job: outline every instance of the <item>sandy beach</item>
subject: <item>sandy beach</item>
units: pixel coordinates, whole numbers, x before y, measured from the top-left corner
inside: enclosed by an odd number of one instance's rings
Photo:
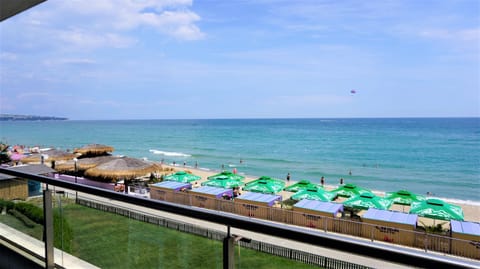
[[[480,206],[478,205],[467,203],[466,200],[463,204],[461,201],[452,202],[447,199],[439,198],[444,200],[449,203],[455,204],[459,206],[463,209],[464,215],[464,220],[474,222],[480,222]],[[183,167],[182,165],[178,165],[174,166],[170,164],[162,164],[163,167],[173,169],[176,171],[189,171],[196,175],[201,176],[201,180],[198,181],[196,186],[199,186],[202,182],[207,181],[207,177],[214,175],[221,171],[208,170],[200,168],[195,168],[188,166]],[[449,221],[435,220],[427,218],[419,217],[419,225],[423,224],[429,226],[436,224],[448,225]],[[405,206],[394,204],[389,210],[408,212],[409,210],[409,206]],[[239,174],[246,176],[244,182],[248,183],[259,178],[251,175],[245,175],[239,170]],[[287,200],[292,196],[291,192],[282,191],[278,194],[281,195],[283,200]],[[323,187],[327,190],[332,190],[338,187],[338,185],[326,185]],[[380,191],[372,190],[376,195],[381,196],[385,196],[385,193]],[[294,178],[285,186],[293,185],[298,181]],[[168,174],[171,172],[162,172]]]

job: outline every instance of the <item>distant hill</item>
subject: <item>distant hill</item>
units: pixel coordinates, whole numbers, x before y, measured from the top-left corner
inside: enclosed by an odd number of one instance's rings
[[[38,121],[57,120],[68,120],[68,118],[61,117],[45,116],[25,115],[2,114],[0,114],[0,115],[0,121]]]

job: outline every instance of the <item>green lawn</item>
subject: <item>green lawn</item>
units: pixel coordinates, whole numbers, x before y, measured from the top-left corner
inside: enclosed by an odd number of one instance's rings
[[[14,228],[20,231],[25,234],[29,235],[40,240],[41,240],[43,233],[43,226],[41,225],[36,225],[32,228],[30,228],[26,226],[19,220],[13,216],[9,214],[4,214],[6,215],[0,215],[0,222],[4,224]]]
[[[129,219],[125,217],[73,204],[65,201],[63,209],[63,215],[72,229],[73,237],[72,254],[101,268],[223,268],[222,246],[221,242],[207,239],[203,237],[181,232],[151,224]],[[266,268],[319,268],[290,260],[243,248],[237,247],[235,251],[236,268],[253,268],[257,269]],[[42,226],[38,225],[33,228],[29,228],[9,214],[0,216],[0,222],[15,228],[38,239],[42,238]]]
[[[73,230],[74,241],[72,254],[103,268],[222,268],[222,243],[220,242],[154,225],[129,219],[121,216],[72,204],[64,207],[64,214]],[[312,266],[275,256],[243,248],[235,251],[237,268],[254,268],[258,269],[265,268],[318,268]]]

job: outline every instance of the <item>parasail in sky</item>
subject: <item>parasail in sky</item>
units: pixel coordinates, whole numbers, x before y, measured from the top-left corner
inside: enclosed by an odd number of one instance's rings
[[[356,92],[356,90],[351,90],[350,92],[351,94],[355,94]]]

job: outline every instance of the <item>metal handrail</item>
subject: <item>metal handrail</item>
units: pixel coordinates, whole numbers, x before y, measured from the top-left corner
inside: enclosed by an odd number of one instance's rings
[[[368,242],[351,238],[345,238],[337,235],[321,233],[299,227],[295,227],[258,220],[228,213],[193,207],[162,201],[127,195],[112,191],[85,185],[78,184],[60,180],[50,177],[16,171],[5,168],[0,168],[0,173],[6,174],[64,188],[131,204],[185,216],[223,225],[291,240],[309,244],[317,246],[329,248],[360,255],[368,256],[373,258],[417,267],[440,268],[446,267],[451,268],[480,268],[480,264],[473,261],[460,260],[453,257],[441,256],[430,253],[425,253],[395,246],[387,246],[373,242]]]

